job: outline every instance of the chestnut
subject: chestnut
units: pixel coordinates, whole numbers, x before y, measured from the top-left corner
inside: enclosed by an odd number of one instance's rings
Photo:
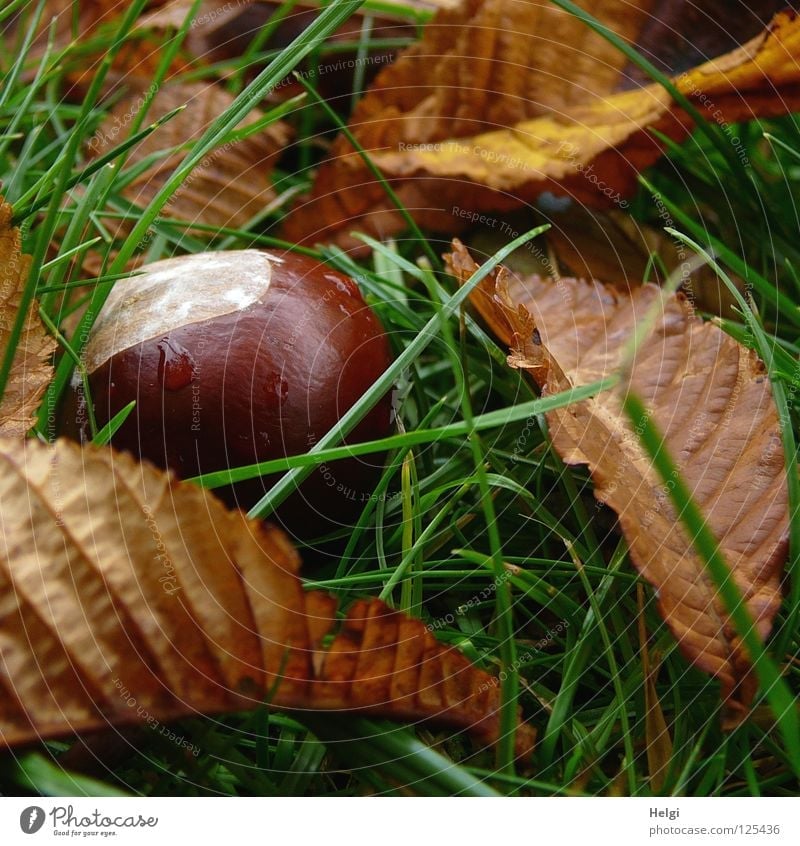
[[[391,362],[389,344],[377,317],[365,303],[355,282],[321,263],[299,254],[252,250],[193,254],[143,265],[142,274],[116,282],[90,333],[83,355],[98,427],[135,399],[135,409],[112,438],[111,444],[173,471],[182,478],[306,452],[354,404]],[[365,456],[319,466],[277,513],[278,520],[294,534],[307,538],[353,518],[371,497],[380,458]],[[388,394],[370,411],[347,439],[350,443],[387,436],[392,426],[391,401]],[[249,510],[273,484],[275,477],[247,480],[215,491],[230,505]],[[86,432],[86,407],[77,384],[69,413],[70,423]]]

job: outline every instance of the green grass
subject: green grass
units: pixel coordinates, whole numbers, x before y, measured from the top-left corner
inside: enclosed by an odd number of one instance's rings
[[[147,728],[87,773],[66,772],[62,762],[80,762],[68,740],[0,760],[0,792],[179,795],[342,795],[413,793],[428,795],[651,795],[645,741],[644,683],[638,631],[637,578],[610,513],[596,506],[586,470],[565,467],[548,444],[543,412],[604,389],[602,384],[582,387],[570,395],[538,399],[530,384],[505,364],[505,353],[460,306],[465,297],[437,267],[447,239],[413,231],[395,243],[376,244],[369,259],[357,261],[331,247],[319,255],[355,278],[387,329],[397,364],[350,414],[351,424],[393,383],[403,386],[402,426],[394,436],[361,449],[388,453],[376,496],[342,537],[345,553],[335,560],[319,555],[316,540],[302,548],[309,585],[337,593],[342,603],[369,594],[419,612],[440,638],[492,672],[505,671],[503,720],[508,729],[517,703],[541,735],[532,761],[523,768],[512,761],[509,733],[497,751],[478,748],[466,736],[423,726],[394,726],[357,717],[256,712],[185,721],[170,728],[199,754]],[[49,421],[81,351],[76,339],[90,325],[91,315],[72,328],[58,293],[65,288],[94,315],[149,230],[148,260],[187,251],[276,245],[281,208],[247,228],[218,230],[158,215],[203,156],[232,138],[243,115],[305,55],[336,55],[326,36],[360,4],[334,2],[294,46],[271,54],[255,41],[245,62],[264,69],[247,85],[242,64],[189,69],[187,80],[226,70],[237,101],[212,124],[148,209],[135,209],[122,197],[130,139],[123,139],[99,166],[85,159],[85,145],[109,108],[99,97],[104,74],[142,2],[131,4],[120,28],[103,30],[104,54],[88,97],[79,104],[64,101],[64,68],[87,53],[87,44],[49,50],[36,62],[25,60],[26,27],[18,30],[19,48],[2,54],[4,83],[0,91],[0,177],[6,199],[13,204],[34,264],[25,297],[39,297],[46,320],[66,346],[56,380],[42,407],[39,435],[53,437]],[[796,466],[800,334],[800,253],[796,202],[800,194],[800,128],[794,116],[735,128],[748,157],[733,155],[719,126],[704,126],[645,175],[630,210],[637,220],[664,227],[654,193],[672,217],[669,224],[715,254],[721,271],[732,271],[747,283],[752,302],[721,324],[731,335],[756,347],[770,368],[783,421],[786,454]],[[657,613],[649,586],[644,614],[652,652],[662,656],[656,689],[675,747],[662,792],[668,795],[793,795],[797,788],[797,751],[784,699],[800,690],[800,520],[794,520],[789,571],[794,575],[760,667],[768,684],[780,670],[784,684],[763,689],[754,718],[727,735],[720,730],[718,685],[687,665]],[[319,156],[319,138],[337,124],[312,87],[287,116],[299,131],[295,168],[276,173],[279,191],[306,187]],[[343,430],[319,441],[311,453],[258,468],[289,473],[258,506],[265,514],[313,464],[336,459]],[[97,213],[111,207],[135,224],[125,243],[112,243]],[[93,282],[80,270],[80,258],[90,247],[107,255],[103,277]],[[142,111],[129,129],[132,138],[159,131]],[[165,36],[161,76],[186,32]],[[365,27],[354,48],[362,55],[382,47]],[[798,515],[798,484],[791,485],[792,513]],[[26,19],[32,26],[38,9],[27,4]],[[657,432],[645,444],[658,457]],[[227,480],[224,474],[202,480],[212,486]],[[245,478],[253,468],[238,468],[229,475]],[[714,547],[706,544],[706,558],[715,566]]]

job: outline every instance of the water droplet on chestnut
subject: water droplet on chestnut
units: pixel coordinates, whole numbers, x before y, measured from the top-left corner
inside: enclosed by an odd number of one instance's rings
[[[159,383],[164,385],[166,389],[174,391],[179,390],[189,384],[194,376],[195,368],[194,362],[189,352],[167,336],[161,339],[157,345],[159,352],[159,360],[158,371]]]

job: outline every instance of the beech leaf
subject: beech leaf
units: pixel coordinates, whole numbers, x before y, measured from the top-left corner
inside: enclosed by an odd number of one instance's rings
[[[788,486],[779,419],[764,366],[753,351],[742,346],[715,325],[696,318],[690,302],[680,294],[663,298],[660,289],[649,283],[626,293],[595,281],[512,277],[501,268],[478,289],[471,300],[496,335],[512,349],[508,364],[531,374],[545,396],[617,373],[627,344],[651,306],[660,309],[656,325],[641,341],[627,382],[594,398],[547,413],[548,431],[557,452],[567,464],[589,465],[596,498],[616,511],[635,566],[655,589],[659,610],[691,663],[719,679],[731,724],[745,715],[757,685],[747,654],[715,587],[671,503],[667,486],[661,482],[621,406],[627,387],[641,397],[718,542],[761,638],[766,638],[781,601],[780,579],[788,548]],[[478,266],[458,241],[447,258],[449,270],[463,283]]]
[[[596,207],[611,207],[633,193],[638,172],[659,159],[664,146],[652,129],[680,142],[692,130],[692,121],[660,84],[645,82],[622,53],[577,18],[552,4],[521,0],[465,0],[457,9],[441,11],[425,30],[422,39],[404,51],[393,65],[383,70],[355,110],[350,122],[351,130],[421,224],[450,234],[466,225],[464,211],[504,211],[533,201],[546,189]],[[713,0],[699,4],[680,0],[602,0],[591,4],[591,13],[621,38],[639,49],[672,77],[679,91],[711,122],[722,126],[756,117],[783,114],[800,107],[800,65],[795,58],[800,48],[800,22],[794,12],[779,12],[764,30],[770,16],[786,4],[770,0],[743,14],[731,15],[729,5]],[[307,201],[297,207],[287,224],[285,236],[296,242],[334,240],[351,247],[353,227],[385,237],[405,227],[404,221],[345,137],[338,137]]]
[[[228,509],[206,491],[116,451],[60,440],[53,444],[0,440],[0,747],[123,725],[253,708],[265,701],[279,708],[362,711],[400,720],[430,720],[470,731],[479,742],[495,742],[499,729],[499,683],[455,650],[438,643],[428,627],[374,599],[356,600],[343,619],[337,619],[335,598],[322,592],[304,592],[297,553],[279,530]],[[522,723],[517,732],[517,752],[524,756],[532,750],[533,729]]]
[[[24,436],[34,423],[36,410],[53,373],[51,358],[56,346],[54,339],[47,334],[38,316],[38,304],[34,301],[27,316],[16,349],[5,391],[0,399],[0,436]],[[0,361],[6,354],[14,323],[18,314],[24,287],[27,280],[30,266],[30,257],[22,254],[20,229],[11,226],[12,212],[11,206],[0,199]]]

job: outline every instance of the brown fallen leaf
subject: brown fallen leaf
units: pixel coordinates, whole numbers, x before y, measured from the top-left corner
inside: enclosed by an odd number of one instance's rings
[[[199,163],[162,211],[164,216],[207,225],[237,227],[246,224],[253,216],[262,211],[276,198],[270,177],[274,162],[290,138],[289,126],[279,121],[240,140],[222,145]],[[233,102],[234,97],[217,84],[168,84],[158,91],[148,112],[148,121],[154,121],[185,104],[185,109],[134,147],[127,162],[127,167],[134,167],[146,159],[165,152],[123,188],[123,197],[143,208],[153,199],[188,153],[191,142],[200,137],[214,119]],[[88,151],[99,157],[126,139],[131,120],[142,100],[142,90],[136,90],[115,106],[90,142]],[[241,129],[264,117],[260,110],[252,110]]]
[[[0,436],[21,437],[33,426],[36,418],[35,414],[43,394],[53,375],[51,359],[56,347],[54,339],[47,334],[38,316],[38,305],[34,300],[21,333],[4,393],[0,399]],[[20,301],[29,272],[30,257],[22,254],[20,229],[11,226],[12,207],[0,199],[0,361],[5,356],[13,326],[19,311]]]
[[[116,0],[46,0],[37,30],[28,55],[29,68],[33,69],[46,50],[51,35],[56,52],[77,44],[80,48],[76,55],[68,51],[60,58],[70,87],[62,93],[67,99],[82,100],[105,54],[110,39],[102,36],[102,30],[107,27],[113,32],[126,10],[126,5]],[[107,95],[131,78],[152,79],[160,63],[162,55],[160,33],[150,32],[135,23],[126,42],[121,46],[105,81],[103,91]],[[174,58],[166,77],[168,79],[189,68],[184,52]],[[28,25],[28,20],[18,15],[13,19],[9,30],[12,36],[17,35],[17,24]],[[149,0],[145,8],[153,10],[163,4],[164,0]],[[10,48],[14,40],[6,40]]]
[[[655,129],[676,141],[687,138],[693,123],[659,84],[644,84],[631,72],[624,55],[570,14],[549,3],[466,0],[455,11],[443,11],[426,28],[422,40],[408,48],[394,64],[382,71],[351,117],[350,128],[398,192],[408,209],[425,226],[450,233],[465,226],[464,211],[504,211],[535,200],[546,189],[598,208],[620,204],[635,190],[637,173],[660,158],[664,144],[651,133]],[[779,13],[764,31],[769,15],[784,7],[782,2],[765,2],[739,16],[718,0],[700,4],[679,0],[597,0],[589,9],[608,27],[672,74],[678,88],[709,121],[725,126],[736,121],[784,113],[800,107],[800,21],[793,12]],[[403,221],[347,140],[339,136],[319,173],[310,196],[287,221],[286,236],[296,242],[334,239],[351,247],[350,231],[355,227],[384,237],[404,228]]]
[[[63,440],[51,445],[0,439],[0,653],[0,747],[123,725],[253,708],[266,700],[279,708],[363,711],[402,720],[430,720],[470,731],[479,742],[494,743],[499,733],[497,680],[472,665],[462,654],[437,642],[428,627],[374,599],[357,600],[342,621],[336,617],[336,600],[328,594],[303,591],[297,554],[281,532],[226,508],[207,492],[120,453]],[[517,732],[517,753],[527,755],[533,744],[533,729],[522,723]]]
[[[289,8],[280,0],[243,0],[222,4],[215,0],[204,0],[195,12],[184,42],[184,51],[194,64],[219,65],[211,70],[215,77],[241,72],[245,81],[251,81],[266,65],[269,59],[256,57],[284,49],[315,20],[324,4],[310,0],[294,3]],[[457,4],[457,0],[403,0],[398,3],[382,3],[380,11],[357,9],[350,18],[326,39],[326,47],[334,47],[336,52],[328,53],[324,50],[314,57],[303,60],[295,70],[303,76],[314,80],[320,92],[336,106],[347,112],[355,92],[352,86],[357,78],[367,85],[382,67],[390,63],[399,49],[392,47],[370,49],[367,55],[361,55],[358,48],[367,26],[371,41],[412,41],[419,33],[414,17]],[[180,27],[192,10],[193,0],[170,0],[145,13],[136,24],[138,29],[160,33]],[[303,86],[290,74],[274,86],[265,96],[266,102],[279,103],[304,92]],[[270,33],[244,67],[237,60],[247,52],[255,38],[262,38],[266,29]]]
[[[642,398],[689,488],[713,530],[762,639],[767,636],[781,600],[780,578],[788,547],[788,491],[779,420],[764,367],[757,356],[714,326],[695,317],[688,299],[678,294],[664,299],[658,287],[647,284],[628,293],[594,282],[513,277],[501,269],[473,295],[475,306],[497,336],[511,347],[509,365],[527,371],[547,395],[606,377],[617,371],[626,345],[649,308],[661,304],[656,326],[640,344],[628,384]],[[747,655],[711,579],[671,505],[668,485],[662,484],[620,404],[626,384],[547,415],[549,435],[565,463],[589,465],[597,499],[616,511],[635,566],[655,589],[660,613],[674,634],[684,655],[696,666],[718,678],[733,722],[744,717],[757,687]],[[463,283],[477,266],[458,240],[447,259],[449,270]]]
[[[193,51],[199,56],[206,50],[222,46],[226,32],[228,38],[254,37],[252,31],[268,23],[271,17],[282,4],[282,0],[239,0],[235,3],[220,5],[214,0],[205,0],[200,5],[192,22],[192,31],[202,30],[200,41],[189,41],[199,48]],[[408,21],[408,10],[413,9],[420,13],[433,12],[439,9],[456,8],[461,0],[386,0],[381,6],[380,14],[370,10],[365,13],[380,20]],[[141,17],[141,25],[160,28],[181,26],[193,5],[192,0],[167,0],[167,2],[151,4],[157,7]],[[318,11],[322,3],[310,0],[295,2],[285,19],[299,19],[298,26],[306,21],[305,11]],[[357,8],[353,16],[361,25],[365,12]],[[230,28],[235,20],[237,25]]]
[[[638,631],[644,681],[645,735],[646,751],[650,785],[654,794],[662,792],[673,753],[673,744],[658,694],[656,683],[661,657],[656,653],[651,656],[648,640],[644,610],[644,590],[640,582],[637,586]]]

